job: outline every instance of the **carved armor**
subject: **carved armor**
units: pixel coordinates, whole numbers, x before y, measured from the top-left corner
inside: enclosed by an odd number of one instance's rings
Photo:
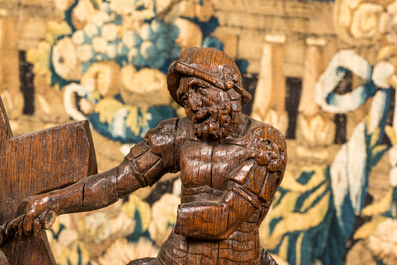
[[[273,127],[251,120],[249,128],[244,138],[240,139],[227,138],[217,142],[207,142],[198,140],[192,129],[189,118],[165,121],[156,128],[148,132],[145,142],[132,148],[130,153],[125,160],[130,164],[132,172],[137,172],[139,183],[152,185],[158,178],[158,171],[163,170],[170,172],[181,171],[182,190],[181,203],[178,210],[178,217],[174,230],[163,245],[157,258],[149,264],[261,264],[261,261],[269,258],[260,246],[258,228],[266,215],[275,192],[282,179],[286,158],[286,146],[281,134]],[[139,161],[152,161],[142,166]],[[244,255],[239,254],[244,251]]]

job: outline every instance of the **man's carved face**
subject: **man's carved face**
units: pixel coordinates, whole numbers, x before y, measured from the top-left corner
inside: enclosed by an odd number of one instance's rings
[[[183,77],[181,80],[177,95],[181,102],[183,103],[187,117],[192,121],[197,136],[201,139],[211,141],[225,138],[232,132],[232,111],[230,99],[228,93],[198,78],[192,77]]]

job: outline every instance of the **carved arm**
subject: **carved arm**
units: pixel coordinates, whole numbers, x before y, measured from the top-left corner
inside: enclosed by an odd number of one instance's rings
[[[89,211],[105,207],[115,202],[138,189],[155,183],[166,173],[177,170],[175,166],[173,153],[174,151],[174,141],[175,137],[174,132],[176,120],[169,120],[162,123],[156,128],[148,132],[143,142],[131,148],[130,152],[119,166],[102,173],[85,178],[78,182],[68,187],[43,194],[29,197],[22,202],[19,208],[19,214],[26,214],[23,218],[16,219],[7,226],[7,231],[12,229],[15,231],[21,230],[23,224],[23,231],[28,235],[32,231],[32,227],[35,222],[44,223],[46,216],[50,211],[56,215],[85,211]]]

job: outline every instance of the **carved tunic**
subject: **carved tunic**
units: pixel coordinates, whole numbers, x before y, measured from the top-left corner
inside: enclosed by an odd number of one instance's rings
[[[226,139],[216,142],[208,142],[197,139],[191,128],[190,120],[185,118],[180,120],[176,119],[164,122],[155,129],[148,132],[145,143],[157,157],[148,171],[156,171],[156,166],[170,172],[181,172],[182,189],[181,204],[178,210],[178,217],[174,230],[164,243],[157,258],[149,264],[274,264],[265,261],[270,258],[260,245],[258,229],[268,210],[275,192],[283,175],[279,170],[280,156],[285,156],[285,143],[280,133],[272,127],[252,120],[248,130],[242,139]],[[144,174],[144,182],[151,184],[158,180],[151,180],[151,175]],[[130,153],[135,153],[133,148]]]

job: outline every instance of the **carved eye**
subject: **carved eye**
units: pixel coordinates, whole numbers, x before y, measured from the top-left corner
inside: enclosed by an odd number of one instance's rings
[[[205,89],[205,87],[199,84],[197,85],[195,85],[194,90],[195,92],[201,95],[204,95]]]
[[[273,142],[269,140],[265,140],[262,144],[262,146],[270,150],[274,149],[273,148]]]

